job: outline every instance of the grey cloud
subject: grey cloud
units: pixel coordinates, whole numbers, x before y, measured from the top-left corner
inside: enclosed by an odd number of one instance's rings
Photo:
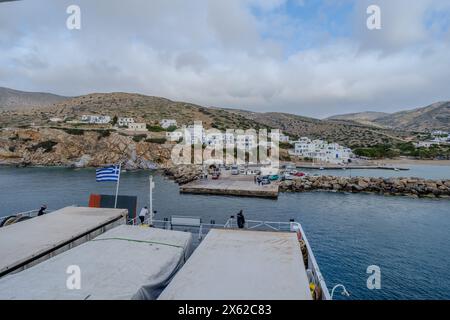
[[[432,35],[423,20],[429,10],[448,10],[444,2],[437,0],[424,0],[423,4],[411,4],[410,10],[396,20],[394,12],[401,13],[402,0],[396,0],[387,13],[384,33],[365,35],[362,29],[355,37],[346,39],[332,39],[325,37],[317,46],[285,54],[284,48],[297,31],[307,39],[320,34],[320,30],[310,30],[290,16],[273,14],[271,10],[282,5],[285,0],[199,1],[171,0],[133,1],[103,0],[94,1],[78,0],[82,10],[82,30],[70,31],[65,28],[66,8],[72,1],[42,0],[38,2],[28,1],[0,5],[0,85],[36,91],[47,91],[68,95],[75,95],[94,92],[128,91],[154,95],[206,105],[241,108],[259,111],[283,111],[318,117],[340,113],[367,110],[390,111],[423,105],[439,100],[450,99],[447,86],[450,81],[450,42]],[[355,15],[355,30],[361,26],[357,21],[358,10],[364,8],[362,17],[366,18],[363,1],[357,1]],[[252,15],[249,6],[258,6],[266,15],[262,19]],[[269,39],[260,35],[274,29]],[[413,29],[406,27],[411,23],[415,24]],[[392,1],[381,1],[388,6]]]

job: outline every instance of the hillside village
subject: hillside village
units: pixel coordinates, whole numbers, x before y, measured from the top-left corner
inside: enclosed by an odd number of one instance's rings
[[[202,126],[201,122],[196,122],[192,125],[184,125],[179,130],[177,127],[177,121],[174,119],[163,119],[159,121],[160,131],[166,131],[165,137],[168,142],[180,142],[191,145],[198,144],[224,147],[228,145],[236,145],[237,148],[247,151],[258,148],[262,143],[258,138],[258,134],[256,131],[250,133],[242,131],[241,133],[222,132],[216,129],[211,130],[207,130]],[[297,140],[292,140],[289,136],[282,133],[269,132],[269,140],[276,140],[283,145],[294,146],[289,151],[289,155],[304,160],[321,163],[346,164],[352,161],[351,159],[354,155],[351,149],[336,143],[329,143],[320,139],[312,140],[307,137],[302,137]],[[71,121],[72,125],[82,123],[86,124],[99,125],[112,124],[114,129],[123,129],[137,133],[145,133],[149,131],[146,123],[139,123],[135,122],[134,118],[126,117],[116,117],[112,119],[106,115],[82,115],[80,121]]]
[[[205,146],[233,143],[249,151],[257,145],[258,139],[252,134],[245,134],[245,130],[279,130],[280,161],[306,161],[317,163],[345,164],[360,159],[394,158],[401,155],[421,159],[450,159],[449,135],[446,129],[414,132],[355,122],[344,119],[330,120],[321,120],[280,113],[258,113],[241,110],[207,107],[155,97],[124,93],[103,94],[92,94],[71,98],[61,99],[46,106],[0,109],[0,163],[25,163],[78,165],[83,153],[92,160],[82,162],[86,165],[96,165],[108,160],[120,157],[121,151],[111,156],[102,153],[103,143],[111,144],[128,145],[130,149],[122,156],[134,158],[129,167],[149,166],[148,161],[170,166],[170,150],[176,143],[195,144],[199,143]],[[90,143],[96,144],[95,152],[101,156],[91,154],[93,149],[82,146],[76,150],[67,144],[89,139]],[[139,156],[135,156],[135,150],[155,150],[156,156],[146,155],[140,163]],[[240,129],[244,131],[239,134],[230,134],[226,129]],[[72,153],[63,152],[63,156],[52,153],[73,149]],[[27,136],[40,137],[35,140]],[[97,137],[96,143],[90,138]],[[277,138],[269,136],[269,141]]]

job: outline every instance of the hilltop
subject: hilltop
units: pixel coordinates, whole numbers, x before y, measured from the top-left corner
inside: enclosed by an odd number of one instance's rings
[[[397,112],[391,114],[387,113],[369,112],[358,113],[339,115],[327,118],[326,120],[346,120],[368,125],[381,126],[387,128],[392,128],[400,130],[415,131],[419,132],[437,130],[449,130],[450,126],[450,101],[446,101],[442,102],[438,102],[425,107],[404,111]]]
[[[59,96],[54,94],[38,92],[27,92],[1,87],[0,88],[0,111],[5,110],[22,110],[32,108],[48,106],[60,101],[67,99],[67,97]]]

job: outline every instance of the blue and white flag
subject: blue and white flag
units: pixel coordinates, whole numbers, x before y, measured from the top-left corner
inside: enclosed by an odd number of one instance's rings
[[[96,170],[96,181],[99,182],[112,181],[116,182],[119,180],[120,172],[120,166],[116,165],[112,166],[111,166],[99,169]]]

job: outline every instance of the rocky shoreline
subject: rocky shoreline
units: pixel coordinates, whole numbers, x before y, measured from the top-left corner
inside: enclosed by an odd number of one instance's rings
[[[384,195],[409,196],[419,198],[450,198],[450,180],[433,180],[418,178],[391,178],[357,177],[317,176],[309,176],[299,179],[279,182],[279,189],[283,192],[295,192],[324,191],[360,193],[374,193]]]
[[[139,139],[133,136],[122,135],[116,132],[104,131],[73,130],[67,132],[62,129],[40,128],[20,129],[0,130],[0,165],[11,165],[19,167],[49,166],[83,168],[90,167],[99,167],[114,163],[122,163],[124,169],[130,170],[139,169],[153,169],[165,167],[170,165],[171,145],[154,143],[143,137]]]
[[[164,168],[164,174],[168,177],[173,180],[180,185],[188,183],[198,179],[202,173],[202,169],[201,166],[191,165],[180,165],[178,166],[173,166]]]

